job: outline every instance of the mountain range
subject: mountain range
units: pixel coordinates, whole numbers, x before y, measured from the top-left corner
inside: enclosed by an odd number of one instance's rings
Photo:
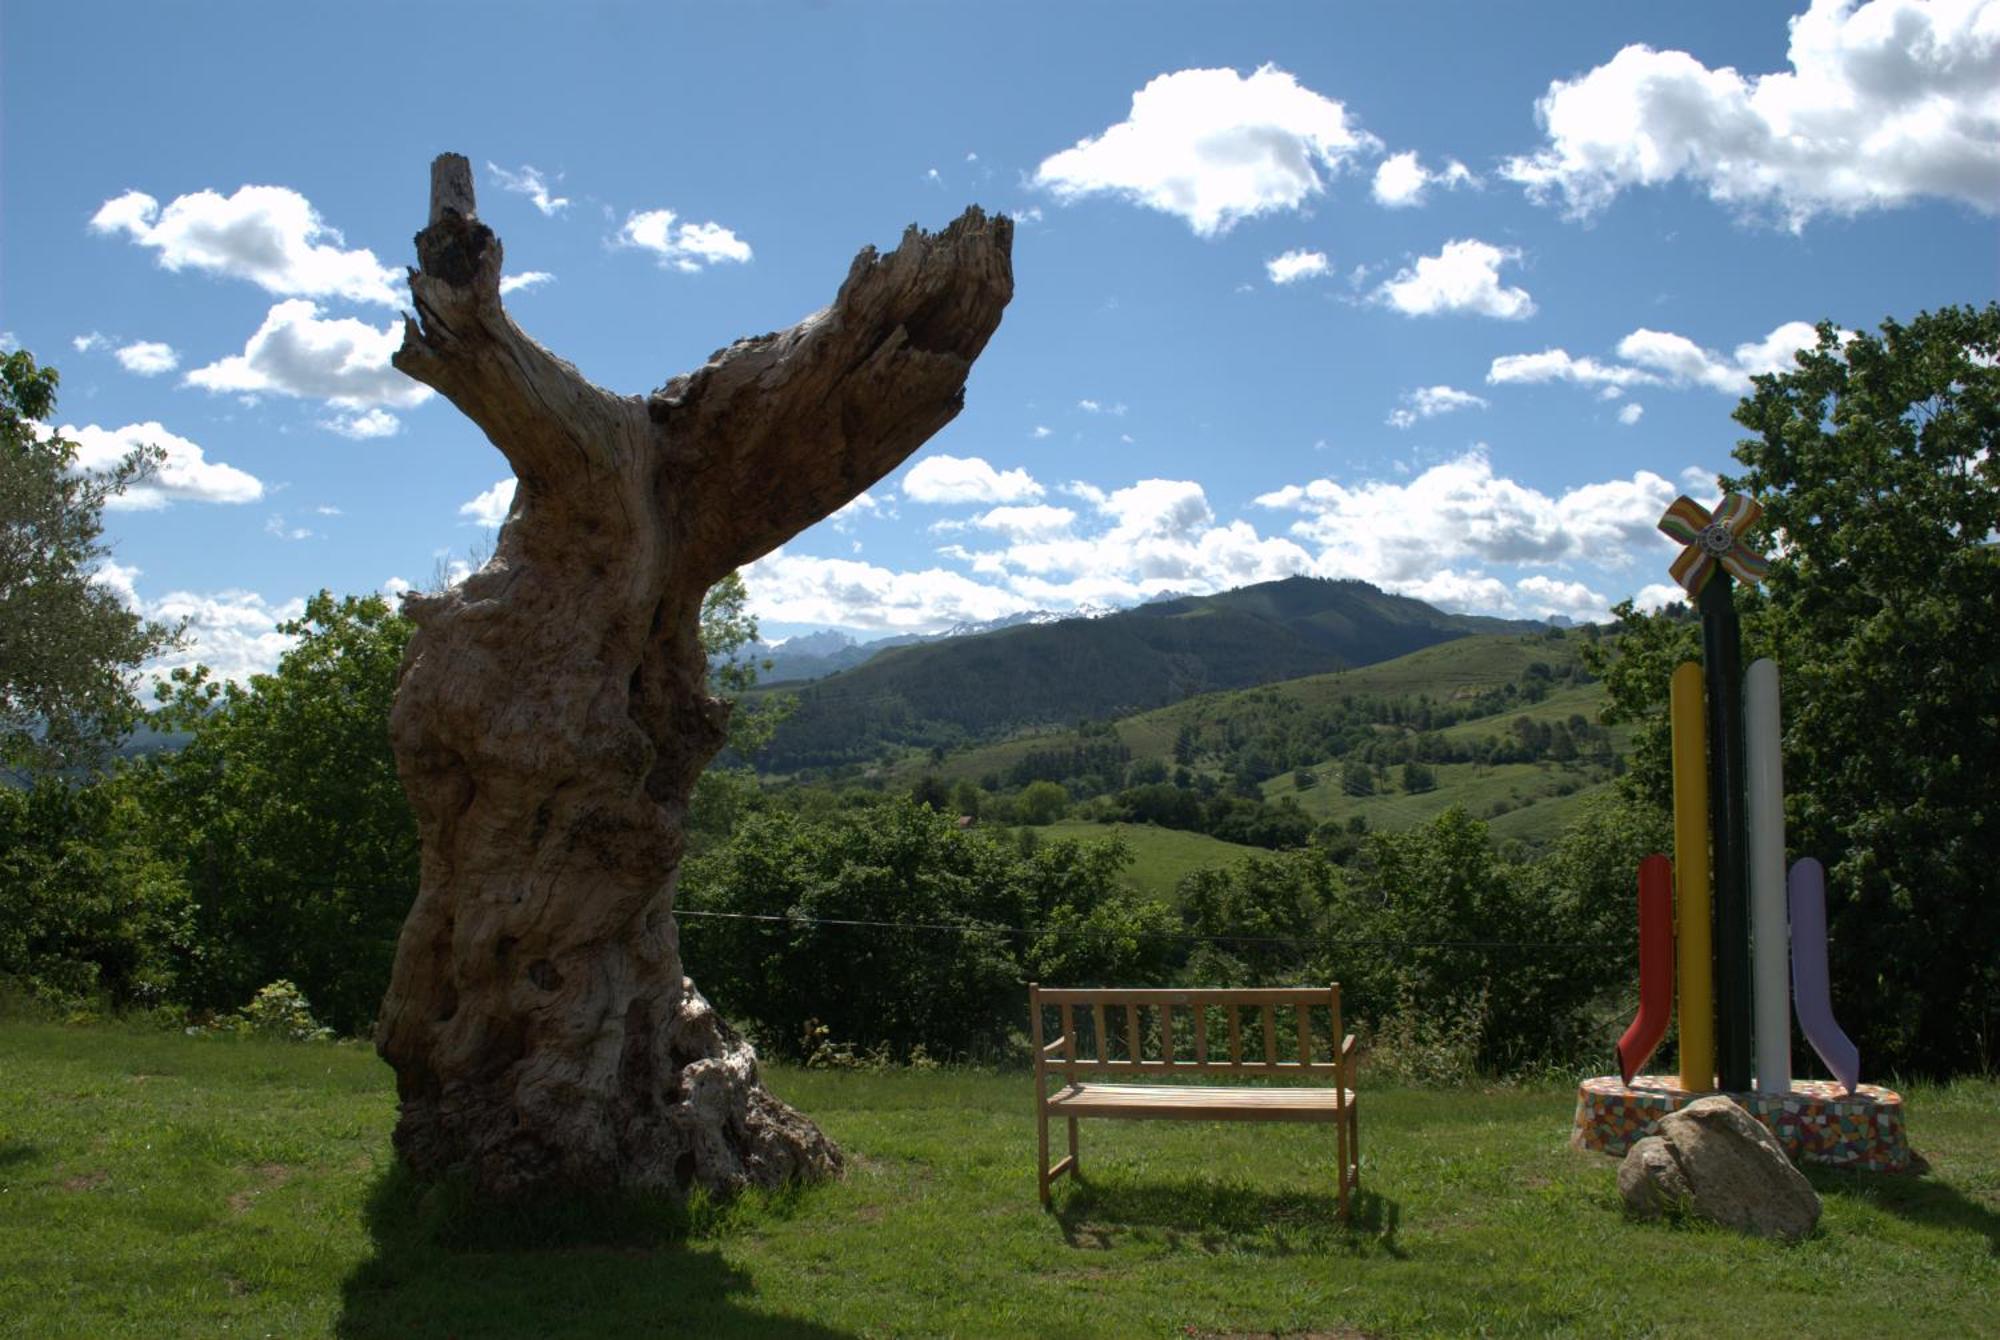
[[[1469,634],[1537,631],[1542,624],[1447,613],[1416,599],[1388,594],[1365,582],[1294,577],[1207,596],[1181,596],[1094,617],[1019,616],[987,631],[842,647],[816,640],[803,650],[815,657],[869,653],[864,660],[805,683],[795,671],[786,683],[775,672],[754,694],[789,693],[797,704],[757,763],[761,770],[782,772],[868,762],[903,747],[949,748],[1036,727],[1105,718],[1156,707],[1200,693],[1367,665]]]

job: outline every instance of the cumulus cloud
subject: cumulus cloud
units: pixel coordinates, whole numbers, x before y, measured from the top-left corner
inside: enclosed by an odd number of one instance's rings
[[[1500,285],[1499,265],[1522,259],[1518,249],[1497,247],[1475,239],[1448,241],[1437,256],[1421,258],[1376,289],[1375,300],[1407,315],[1471,314],[1509,320],[1525,319],[1535,313],[1535,305],[1527,290]]]
[[[1644,413],[1644,406],[1636,402],[1626,404],[1620,408],[1617,417],[1619,424],[1626,426],[1634,426],[1640,421]]]
[[[73,337],[71,342],[74,349],[81,354],[87,354],[110,346],[111,340],[94,330],[84,335]]]
[[[2000,0],[1957,0],[1929,5],[1912,0],[1816,0],[1790,21],[1789,70],[1747,77],[1732,68],[1709,69],[1690,53],[1630,45],[1578,78],[1554,81],[1535,107],[1547,141],[1537,152],[1508,160],[1502,172],[1539,200],[1560,199],[1573,216],[1599,211],[1625,189],[1686,180],[1716,201],[1745,211],[1774,212],[1796,230],[1821,213],[1850,214],[1931,197],[1958,200],[1990,213],[2000,211]]]
[[[1560,616],[1591,618],[1601,616],[1608,608],[1607,598],[1581,582],[1556,580],[1537,573],[1519,581],[1514,585],[1522,607],[1535,615],[1545,618]]]
[[[670,267],[685,273],[694,273],[720,263],[748,263],[753,257],[752,249],[729,229],[711,221],[697,224],[681,220],[671,208],[631,213],[615,238],[619,244],[653,252],[662,267]]]
[[[93,424],[81,428],[65,424],[56,433],[77,445],[76,469],[95,472],[110,469],[139,446],[152,446],[164,451],[164,460],[151,478],[106,501],[107,510],[157,510],[177,501],[248,503],[263,497],[264,486],[254,475],[227,464],[208,460],[201,446],[164,428],[158,421],[150,421],[109,429]]]
[[[296,644],[296,638],[278,631],[278,625],[303,617],[305,605],[303,598],[274,603],[257,593],[239,588],[205,593],[174,591],[156,600],[142,602],[139,609],[148,617],[171,625],[186,619],[188,644],[146,665],[143,672],[163,678],[174,669],[199,663],[207,666],[217,679],[247,683],[252,675],[273,673],[282,655]]]
[[[553,195],[544,174],[534,167],[525,165],[516,172],[510,172],[489,161],[487,165],[491,179],[505,191],[526,196],[538,211],[548,218],[557,215],[570,205],[570,200]]]
[[[1419,388],[1405,395],[1403,405],[1392,411],[1387,420],[1388,425],[1401,429],[1409,428],[1419,421],[1464,409],[1485,408],[1488,403],[1483,397],[1445,385]]]
[[[500,526],[510,513],[517,489],[517,479],[511,476],[497,482],[491,487],[460,506],[458,510],[460,515],[470,518],[474,524],[489,528]]]
[[[169,345],[159,342],[139,341],[120,347],[115,352],[115,357],[125,370],[141,376],[151,377],[174,370],[178,365],[178,355]]]
[[[1042,161],[1034,181],[1065,202],[1095,194],[1109,194],[1182,218],[1201,237],[1223,233],[1241,219],[1298,207],[1325,190],[1323,174],[1338,174],[1357,155],[1379,149],[1379,141],[1356,126],[1344,104],[1304,87],[1289,73],[1267,63],[1245,78],[1232,69],[1187,69],[1158,76],[1133,95],[1127,119]]]
[[[396,416],[378,407],[357,413],[336,415],[329,419],[320,421],[321,426],[339,435],[355,440],[373,440],[395,435],[402,425]]]
[[[1123,417],[1128,411],[1128,406],[1121,402],[1114,402],[1108,405],[1092,398],[1085,398],[1078,401],[1078,409],[1091,414],[1107,414],[1117,417]]]
[[[1046,490],[1024,470],[1018,468],[1000,472],[980,457],[960,458],[948,455],[926,457],[909,471],[902,481],[901,490],[904,496],[916,502],[944,504],[957,503],[1013,503],[1041,497]]]
[[[1290,284],[1304,279],[1321,277],[1329,273],[1329,260],[1325,253],[1303,249],[1293,249],[1266,262],[1267,273],[1271,282],[1280,285]]]
[[[831,625],[882,631],[931,631],[960,622],[982,622],[1033,609],[1032,603],[1017,594],[942,568],[898,572],[856,560],[820,558],[789,554],[782,547],[743,569],[750,611],[762,621]]]
[[[1477,178],[1460,162],[1450,159],[1443,169],[1434,171],[1424,168],[1416,151],[1406,151],[1389,156],[1378,164],[1370,192],[1377,203],[1390,208],[1405,208],[1422,205],[1429,186],[1439,185],[1449,189],[1478,184]]]
[[[996,507],[972,519],[971,524],[982,529],[998,532],[1019,539],[1045,539],[1068,532],[1077,517],[1071,509],[1048,505]]]
[[[1623,364],[1602,363],[1587,356],[1578,358],[1557,347],[1534,354],[1502,356],[1493,360],[1486,380],[1493,384],[1565,381],[1601,386],[1606,399],[1633,385],[1703,386],[1736,397],[1749,392],[1752,376],[1792,369],[1796,352],[1817,344],[1817,329],[1806,322],[1795,321],[1781,324],[1762,339],[1738,344],[1730,355],[1706,349],[1685,336],[1641,327],[1620,340],[1616,351]]]
[[[555,277],[552,273],[539,271],[527,271],[502,277],[499,286],[499,291],[503,296],[514,292],[527,290],[554,281]]]
[[[391,367],[390,357],[401,341],[401,329],[393,323],[381,330],[354,318],[322,319],[317,304],[301,299],[273,305],[261,327],[250,338],[242,354],[229,356],[187,374],[186,382],[214,392],[267,393],[322,400],[337,408],[359,410],[378,407],[413,408],[430,398],[434,392]]]
[[[156,250],[160,265],[170,270],[193,269],[247,280],[282,297],[335,298],[393,306],[402,301],[400,273],[379,263],[371,250],[346,250],[341,233],[324,223],[305,196],[282,186],[245,186],[228,198],[208,190],[178,197],[163,209],[155,198],[135,190],[106,201],[90,222],[93,231],[107,235],[122,233],[139,245]]]
[[[1302,513],[1290,533],[1320,550],[1314,570],[1325,576],[1361,578],[1398,592],[1431,600],[1441,573],[1455,574],[1454,608],[1464,608],[1482,572],[1457,570],[1464,564],[1551,565],[1578,561],[1617,568],[1659,548],[1656,519],[1679,491],[1671,482],[1646,470],[1625,479],[1581,486],[1556,497],[1495,474],[1484,451],[1474,451],[1431,467],[1405,483],[1371,481],[1349,486],[1325,478],[1259,496],[1258,505]],[[1508,609],[1511,596],[1491,608]]]

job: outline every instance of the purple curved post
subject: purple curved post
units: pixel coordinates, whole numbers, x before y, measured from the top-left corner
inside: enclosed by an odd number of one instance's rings
[[[1807,857],[1793,864],[1788,878],[1791,931],[1791,951],[1795,1009],[1802,1032],[1833,1075],[1852,1094],[1859,1081],[1859,1051],[1836,1022],[1831,1007],[1828,965],[1824,870],[1818,859]]]

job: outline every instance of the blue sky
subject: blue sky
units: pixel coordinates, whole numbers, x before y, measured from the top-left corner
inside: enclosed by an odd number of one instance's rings
[[[1619,598],[1661,599],[1673,546],[1650,528],[1677,491],[1708,501],[1740,430],[1728,418],[1751,373],[1782,363],[1806,322],[1856,327],[1995,295],[2000,175],[2000,1],[1584,6],[1242,4],[154,5],[12,0],[0,17],[0,330],[64,374],[57,418],[96,460],[149,440],[171,455],[157,488],[108,516],[115,556],[102,575],[146,612],[194,618],[195,656],[233,675],[269,667],[284,645],[271,627],[309,594],[425,586],[476,551],[505,509],[507,466],[457,412],[387,368],[434,153],[462,151],[477,165],[480,213],[504,238],[516,320],[601,385],[640,395],[737,337],[785,327],[829,301],[856,251],[978,205],[1016,215],[1016,298],[970,379],[965,413],[864,498],[745,573],[768,635],[839,626],[865,636],[1310,573],[1367,579],[1456,610],[1597,618]]]

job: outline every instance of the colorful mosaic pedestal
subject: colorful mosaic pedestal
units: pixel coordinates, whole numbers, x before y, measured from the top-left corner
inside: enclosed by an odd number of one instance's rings
[[[1850,1095],[1835,1081],[1795,1080],[1789,1093],[1755,1093],[1727,1095],[1768,1126],[1792,1159],[1870,1171],[1903,1172],[1911,1165],[1901,1096],[1893,1091],[1865,1083]],[[1638,1140],[1656,1133],[1658,1120],[1706,1094],[1685,1091],[1670,1077],[1639,1075],[1629,1087],[1616,1076],[1589,1078],[1580,1083],[1571,1143],[1577,1147],[1621,1156]]]

